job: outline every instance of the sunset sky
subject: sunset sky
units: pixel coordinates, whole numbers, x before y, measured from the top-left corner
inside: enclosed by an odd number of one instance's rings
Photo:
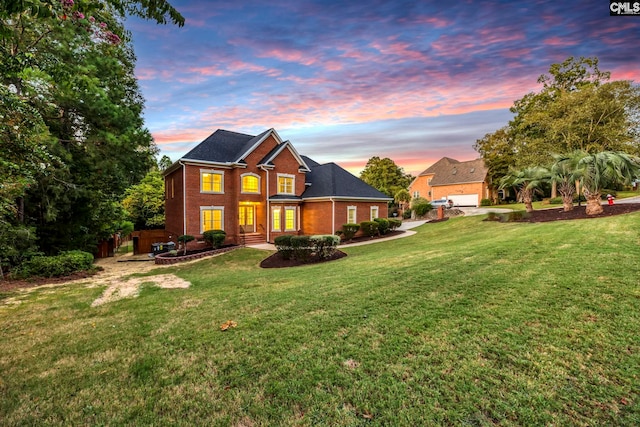
[[[126,24],[132,35],[138,60],[136,71],[146,103],[145,120],[160,149],[175,161],[218,128],[254,135],[273,127],[284,140],[290,140],[299,152],[321,163],[333,161],[357,175],[371,156],[389,157],[407,172],[416,175],[443,156],[465,161],[478,157],[472,146],[477,139],[506,125],[511,117],[509,107],[526,93],[539,90],[536,77],[548,71],[549,65],[573,56],[598,56],[601,70],[612,71],[612,79],[630,79],[640,83],[640,16],[609,16],[608,0],[571,2],[549,1],[356,1],[304,0],[236,1],[170,1],[186,17],[186,26],[161,25],[129,18]]]

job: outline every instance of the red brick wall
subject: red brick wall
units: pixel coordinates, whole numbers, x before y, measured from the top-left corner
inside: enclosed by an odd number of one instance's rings
[[[332,234],[331,224],[332,212],[332,203],[327,201],[320,202],[305,202],[302,207],[302,224],[301,233],[305,235],[326,234]]]
[[[434,174],[430,174],[423,176],[418,176],[411,184],[409,188],[409,192],[412,198],[414,198],[414,194],[417,190],[419,192],[419,196],[428,200],[432,200],[432,196],[430,193],[432,189],[428,182],[429,179],[433,178]]]
[[[180,168],[165,177],[165,229],[172,234],[179,235],[183,234],[183,210],[182,206],[183,196],[183,183],[182,168]]]
[[[335,201],[335,214],[333,226],[333,231],[331,226],[333,201],[319,201],[317,202],[304,202],[302,209],[302,221],[303,225],[302,229],[302,233],[306,235],[321,234],[331,234],[336,231],[341,230],[343,224],[347,224],[347,208],[350,206],[356,206],[356,222],[359,223],[370,220],[370,206],[378,206],[379,213],[378,217],[383,218],[387,218],[388,214],[388,207],[386,202],[376,202],[372,201],[362,202]]]

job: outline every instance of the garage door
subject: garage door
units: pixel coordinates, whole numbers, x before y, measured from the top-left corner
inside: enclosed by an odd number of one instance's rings
[[[449,195],[448,198],[454,202],[454,206],[469,206],[478,207],[478,194],[469,194],[467,195]]]

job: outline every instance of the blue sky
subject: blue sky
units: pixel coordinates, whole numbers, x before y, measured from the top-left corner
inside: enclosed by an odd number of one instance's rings
[[[509,109],[514,100],[541,87],[535,81],[553,64],[572,56],[599,57],[601,70],[612,71],[612,79],[640,80],[640,16],[611,17],[607,0],[571,2],[547,1],[353,1],[309,0],[234,1],[170,1],[186,18],[185,27],[159,25],[131,18],[126,25],[131,32],[138,61],[136,71],[146,103],[145,120],[162,153],[176,160],[217,129],[256,134],[274,127],[283,139],[290,139],[299,152],[321,163],[334,161],[357,175],[371,156],[388,157],[414,176],[444,155],[464,161],[479,157],[472,147],[475,141],[505,125],[511,117]]]

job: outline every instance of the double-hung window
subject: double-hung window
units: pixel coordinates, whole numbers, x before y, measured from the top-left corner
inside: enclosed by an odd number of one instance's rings
[[[372,221],[376,218],[379,218],[379,207],[377,206],[371,206],[370,209],[370,221]]]
[[[347,223],[353,224],[357,223],[357,219],[356,212],[357,214],[356,206],[348,206],[347,209]]]
[[[296,207],[285,207],[285,231],[296,231]]]
[[[220,194],[224,192],[224,172],[220,171],[206,170],[200,170],[200,187],[202,193],[218,193]]]
[[[292,175],[278,174],[278,189],[277,193],[280,194],[292,195],[295,194],[295,176]]]
[[[200,228],[201,234],[209,230],[224,230],[224,207],[220,206],[210,206],[205,207],[200,207],[200,222],[201,226]]]
[[[281,209],[278,205],[278,207],[273,207],[272,210],[272,231],[274,231],[278,232],[282,230],[282,224]]]

